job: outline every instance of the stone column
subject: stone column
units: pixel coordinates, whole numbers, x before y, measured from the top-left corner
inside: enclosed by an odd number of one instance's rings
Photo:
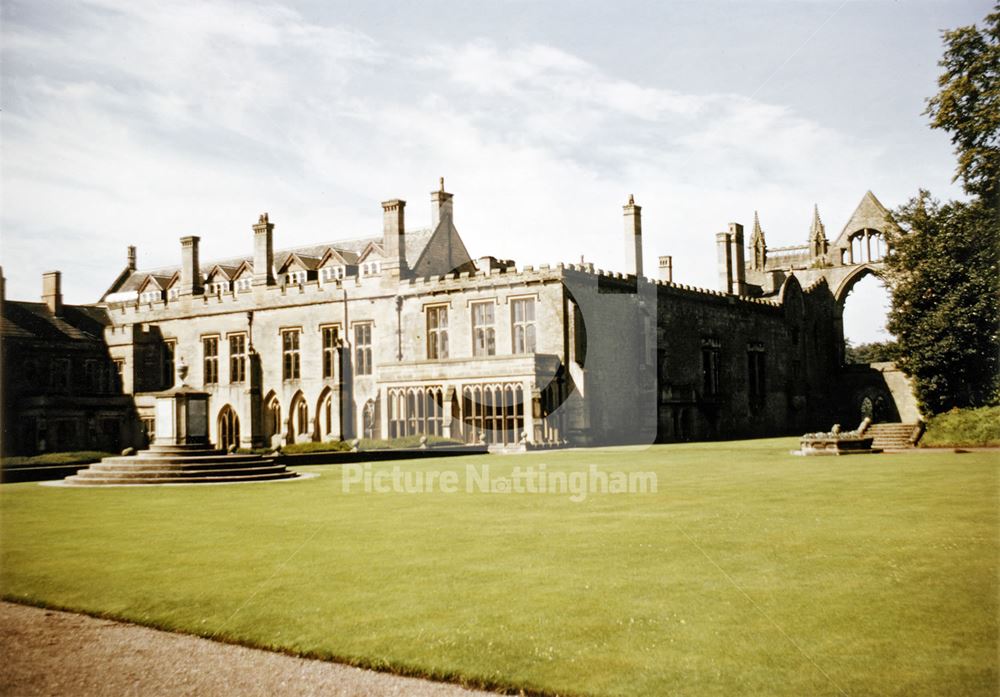
[[[452,438],[452,422],[454,417],[453,410],[453,399],[456,392],[454,386],[448,386],[445,390],[443,395],[442,414],[442,436],[448,438]]]

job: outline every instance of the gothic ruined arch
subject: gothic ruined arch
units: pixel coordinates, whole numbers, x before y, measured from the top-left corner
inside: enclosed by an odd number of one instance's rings
[[[869,262],[850,267],[850,271],[844,277],[840,279],[834,291],[834,297],[840,309],[843,310],[846,299],[856,284],[868,276],[874,276],[880,280],[883,280],[882,276],[883,264],[878,262]]]

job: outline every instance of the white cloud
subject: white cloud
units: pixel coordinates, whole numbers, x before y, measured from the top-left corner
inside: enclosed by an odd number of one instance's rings
[[[647,269],[659,254],[672,253],[679,281],[709,286],[715,277],[713,235],[731,219],[748,221],[758,206],[772,245],[805,241],[813,201],[819,201],[832,233],[883,168],[876,146],[799,117],[786,108],[728,94],[686,94],[624,80],[556,47],[534,44],[501,47],[487,38],[410,50],[389,46],[350,27],[324,25],[279,4],[93,2],[83,6],[54,6],[43,21],[9,16],[3,28],[4,92],[3,247],[11,297],[33,297],[43,268],[63,267],[71,301],[95,300],[119,270],[127,243],[139,243],[141,262],[156,266],[178,262],[177,238],[200,233],[204,259],[250,250],[250,225],[263,209],[276,221],[279,246],[379,233],[380,200],[399,196],[409,199],[408,221],[413,228],[429,220],[428,193],[442,174],[456,197],[456,221],[474,255],[491,253],[528,263],[589,260],[612,270],[622,265],[620,206],[631,192],[644,207]]]

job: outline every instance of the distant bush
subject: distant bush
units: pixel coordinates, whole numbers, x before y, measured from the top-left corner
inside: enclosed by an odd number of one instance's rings
[[[420,440],[422,436],[418,435],[414,435],[391,439],[361,439],[359,446],[359,450],[400,449],[416,449],[420,447]],[[431,435],[427,437],[427,443],[428,447],[434,447],[446,445],[464,445],[463,441],[457,439]]]
[[[48,453],[36,456],[2,457],[2,466],[36,466],[59,465],[88,464],[116,455],[113,453],[94,451],[73,451],[67,452]]]
[[[845,341],[845,364],[865,364],[895,361],[898,356],[898,348],[895,341],[865,343],[854,347],[850,342]]]
[[[1000,406],[970,409],[955,409],[932,417],[928,420],[925,433],[920,444],[927,447],[1000,446]]]
[[[350,443],[343,441],[325,441],[323,442],[310,442],[290,444],[282,447],[281,452],[285,454],[296,454],[320,452],[330,452],[349,451],[351,448]]]

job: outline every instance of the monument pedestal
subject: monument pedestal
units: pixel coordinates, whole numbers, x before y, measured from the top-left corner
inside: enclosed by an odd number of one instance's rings
[[[157,395],[155,403],[156,422],[155,427],[155,443],[159,445],[208,445],[208,395],[184,384],[169,391]]]

